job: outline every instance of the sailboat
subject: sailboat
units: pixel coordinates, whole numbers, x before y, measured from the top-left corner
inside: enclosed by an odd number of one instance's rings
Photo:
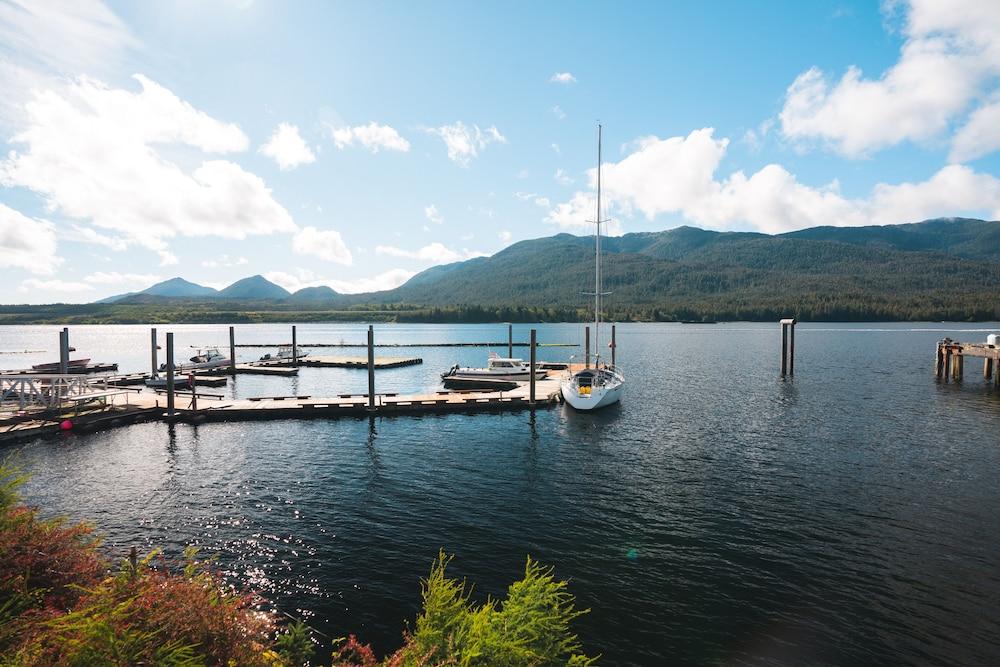
[[[624,388],[624,377],[614,366],[602,363],[599,352],[595,354],[593,367],[588,366],[561,382],[561,392],[565,401],[577,410],[594,410],[619,402]],[[602,164],[601,149],[602,127],[598,124],[598,160],[597,179],[596,234],[594,312],[594,324],[596,348],[600,350],[600,326],[602,315],[602,297],[608,293],[602,292],[601,255],[601,224],[608,221],[601,218],[601,176]]]

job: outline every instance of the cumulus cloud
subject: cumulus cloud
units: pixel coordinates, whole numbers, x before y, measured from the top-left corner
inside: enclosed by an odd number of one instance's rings
[[[424,208],[424,213],[428,220],[436,224],[443,224],[444,220],[440,213],[435,205],[432,204]]]
[[[18,128],[23,118],[22,104],[32,90],[49,88],[57,85],[62,77],[82,73],[100,74],[115,71],[124,53],[142,48],[141,44],[118,17],[101,0],[80,0],[72,2],[42,2],[23,0],[8,0],[0,3],[0,91],[0,124]]]
[[[413,259],[435,264],[448,263],[484,255],[484,253],[464,249],[460,252],[448,248],[438,241],[424,246],[414,252],[392,246],[379,245],[375,249],[376,254]]]
[[[18,211],[0,203],[0,267],[19,269],[39,275],[51,275],[62,260],[56,255],[57,245],[54,227],[50,222],[29,218]]]
[[[637,142],[635,151],[618,162],[604,164],[603,182],[607,206],[627,216],[639,212],[650,221],[663,214],[678,214],[700,226],[718,229],[749,228],[773,234],[818,225],[849,226],[911,222],[942,215],[979,214],[1000,218],[1000,181],[991,175],[978,173],[962,165],[947,166],[922,183],[878,184],[868,198],[854,199],[844,197],[836,181],[819,187],[805,185],[779,164],[769,164],[749,176],[740,170],[720,179],[715,175],[728,147],[728,139],[716,139],[710,127],[691,132],[688,136],[663,139],[649,136]],[[571,199],[552,208],[545,221],[566,229],[590,229],[596,207],[594,192],[596,169],[588,171],[591,191],[577,191]],[[612,224],[610,234],[621,229]]]
[[[572,178],[561,168],[557,168],[554,174],[554,179],[560,184],[565,186],[570,185],[574,182]]]
[[[384,149],[402,152],[408,152],[411,144],[392,127],[387,125],[380,125],[373,121],[366,125],[351,127],[350,126],[338,127],[328,125],[330,133],[335,145],[340,150],[357,144],[374,154]]]
[[[227,254],[224,253],[215,259],[206,260],[201,262],[201,266],[208,268],[227,268],[249,264],[246,257],[231,257]]]
[[[295,273],[273,271],[263,274],[266,279],[292,292],[308,287],[327,286],[339,293],[346,294],[352,294],[388,290],[399,286],[411,278],[417,272],[400,269],[391,269],[373,276],[349,280],[325,278],[319,278],[309,270],[298,269]]]
[[[106,247],[114,251],[119,252],[126,250],[129,244],[126,240],[118,237],[113,237],[101,234],[94,229],[71,224],[70,229],[61,233],[61,237],[66,240],[92,244]]]
[[[970,115],[965,125],[956,132],[949,157],[951,162],[966,162],[991,153],[1000,149],[1000,94],[995,94],[992,102],[977,109]]]
[[[853,66],[835,83],[816,67],[801,73],[787,89],[784,106],[779,115],[783,136],[797,141],[820,140],[846,156],[856,157],[906,141],[923,141],[940,134],[996,81],[1000,68],[1000,3],[960,0],[944,3],[933,0],[910,0],[906,7],[903,31],[905,38],[898,61],[877,79],[866,78],[860,69]],[[977,154],[967,143],[982,127],[974,125],[953,151],[953,158]]]
[[[553,83],[568,84],[577,82],[577,80],[572,73],[568,72],[556,72],[550,77],[549,81]]]
[[[509,242],[512,238],[512,233],[508,230],[501,230],[498,234],[498,238],[505,243]]]
[[[182,144],[210,154],[246,150],[249,141],[237,125],[213,119],[149,79],[136,74],[140,92],[111,88],[93,79],[81,76],[61,88],[37,91],[26,106],[28,126],[10,140],[19,149],[0,162],[0,185],[27,188],[44,197],[49,209],[72,219],[89,221],[92,226],[119,232],[127,241],[158,252],[163,264],[177,260],[167,250],[164,240],[175,236],[220,236],[239,240],[249,235],[296,231],[290,214],[275,200],[263,180],[232,162],[218,158],[199,162],[190,173],[161,155],[157,149],[164,144]]]
[[[151,285],[164,280],[163,276],[155,274],[124,273],[116,272],[95,272],[86,276],[83,280],[87,283],[99,285],[134,285],[139,289],[143,289]]]
[[[472,160],[491,143],[507,143],[507,139],[501,134],[495,126],[491,126],[485,130],[481,130],[478,125],[467,126],[460,121],[450,125],[445,125],[435,128],[428,128],[427,132],[437,135],[442,139],[446,146],[449,159],[463,167],[468,167]]]
[[[350,266],[353,260],[350,252],[343,240],[339,232],[332,230],[320,230],[309,225],[296,233],[293,238],[293,251],[298,254],[315,256],[326,261]]]
[[[83,292],[93,290],[93,286],[85,282],[71,281],[66,281],[57,279],[43,280],[33,278],[22,281],[19,291],[28,293],[39,290],[46,291],[73,293]]]
[[[258,149],[260,153],[275,160],[279,167],[283,171],[291,170],[303,164],[313,163],[316,159],[315,155],[300,135],[298,127],[292,124],[281,122],[268,141]]]
[[[551,110],[553,114],[557,119],[561,120],[565,119],[567,115],[563,109],[558,105],[554,105]]]

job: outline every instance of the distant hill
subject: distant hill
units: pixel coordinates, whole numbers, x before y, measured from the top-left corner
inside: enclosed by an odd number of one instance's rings
[[[779,235],[712,231],[686,227],[603,239],[605,286],[613,294],[607,299],[608,317],[620,319],[769,319],[790,314],[813,320],[898,319],[1000,319],[1000,223],[953,217],[903,225],[858,227],[818,227]],[[160,303],[165,313],[176,299],[185,302],[188,313],[196,302],[203,322],[216,312],[234,316],[233,305],[221,306],[222,299],[238,299],[258,317],[263,312],[327,312],[326,317],[340,319],[379,317],[428,321],[554,320],[587,318],[590,299],[581,293],[593,289],[593,238],[563,234],[518,242],[491,256],[432,267],[419,273],[397,289],[345,296],[327,287],[306,288],[293,294],[257,275],[241,280],[219,292],[176,278],[114,302],[150,308]]]
[[[269,281],[262,276],[256,275],[235,282],[217,293],[218,298],[235,299],[283,299],[292,295],[287,290]]]
[[[300,302],[315,302],[332,300],[341,295],[328,286],[317,286],[315,287],[309,287],[298,290],[289,297],[289,301]]]

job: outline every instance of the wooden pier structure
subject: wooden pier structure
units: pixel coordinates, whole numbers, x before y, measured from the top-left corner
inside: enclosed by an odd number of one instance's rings
[[[532,368],[547,368],[547,377],[517,383],[505,389],[447,390],[412,394],[378,393],[375,388],[375,369],[394,368],[422,363],[418,357],[390,357],[375,359],[374,327],[368,326],[368,357],[310,357],[232,364],[219,368],[189,372],[175,368],[173,333],[166,335],[166,373],[157,369],[156,331],[151,331],[151,369],[166,377],[166,387],[153,390],[143,386],[150,374],[138,373],[89,379],[68,374],[46,377],[25,375],[5,377],[7,388],[0,402],[0,442],[52,435],[65,431],[90,431],[150,420],[199,423],[209,421],[396,416],[421,414],[502,412],[549,407],[561,401],[560,382],[565,376],[582,368],[582,364],[547,364],[536,361],[537,337],[532,329],[529,344]],[[254,373],[283,376],[294,375],[301,366],[352,368],[367,368],[368,392],[357,394],[334,393],[325,398],[307,395],[251,397],[244,399],[231,399],[199,391],[205,385],[225,382],[230,373]],[[195,391],[178,390],[194,374]],[[68,332],[61,332],[61,342],[68,339]],[[230,347],[236,347],[231,329]],[[117,405],[113,397],[123,397]]]
[[[935,360],[935,376],[941,381],[946,383],[950,381],[961,382],[964,376],[965,357],[983,359],[983,376],[986,381],[992,381],[994,387],[1000,390],[1000,345],[991,343],[963,343],[946,338],[938,342]]]

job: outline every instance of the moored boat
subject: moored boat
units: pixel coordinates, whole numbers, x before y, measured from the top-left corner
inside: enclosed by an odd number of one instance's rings
[[[260,357],[260,361],[291,360],[295,358],[301,359],[302,358],[308,356],[308,352],[302,350],[298,345],[293,355],[293,349],[291,345],[286,346],[280,346],[276,354],[268,353]]]
[[[473,380],[516,381],[529,381],[531,377],[531,371],[530,364],[519,358],[506,358],[500,357],[495,353],[490,353],[487,368],[459,367],[457,364],[441,375],[442,380],[449,381]],[[546,378],[547,370],[535,368],[535,380]]]
[[[196,355],[190,358],[188,363],[175,365],[174,369],[177,374],[186,371],[219,368],[230,364],[230,359],[221,354],[217,348],[209,348],[204,351],[201,351]],[[160,365],[159,371],[164,373],[167,369],[166,363]]]
[[[594,356],[593,367],[586,367],[562,381],[560,388],[564,400],[575,409],[584,411],[595,410],[620,401],[624,387],[624,376],[613,366],[602,362],[599,353]],[[601,127],[599,124],[596,214],[595,259],[594,326],[595,339],[600,347],[600,326],[602,318],[602,297],[608,293],[602,292],[601,255],[601,224],[608,221],[601,219]]]
[[[38,364],[32,366],[32,370],[42,372],[58,372],[60,368],[60,362],[52,362],[48,363]],[[69,369],[77,369],[84,368],[90,363],[91,359],[89,358],[85,358],[81,359],[77,359],[69,360],[67,365]]]

